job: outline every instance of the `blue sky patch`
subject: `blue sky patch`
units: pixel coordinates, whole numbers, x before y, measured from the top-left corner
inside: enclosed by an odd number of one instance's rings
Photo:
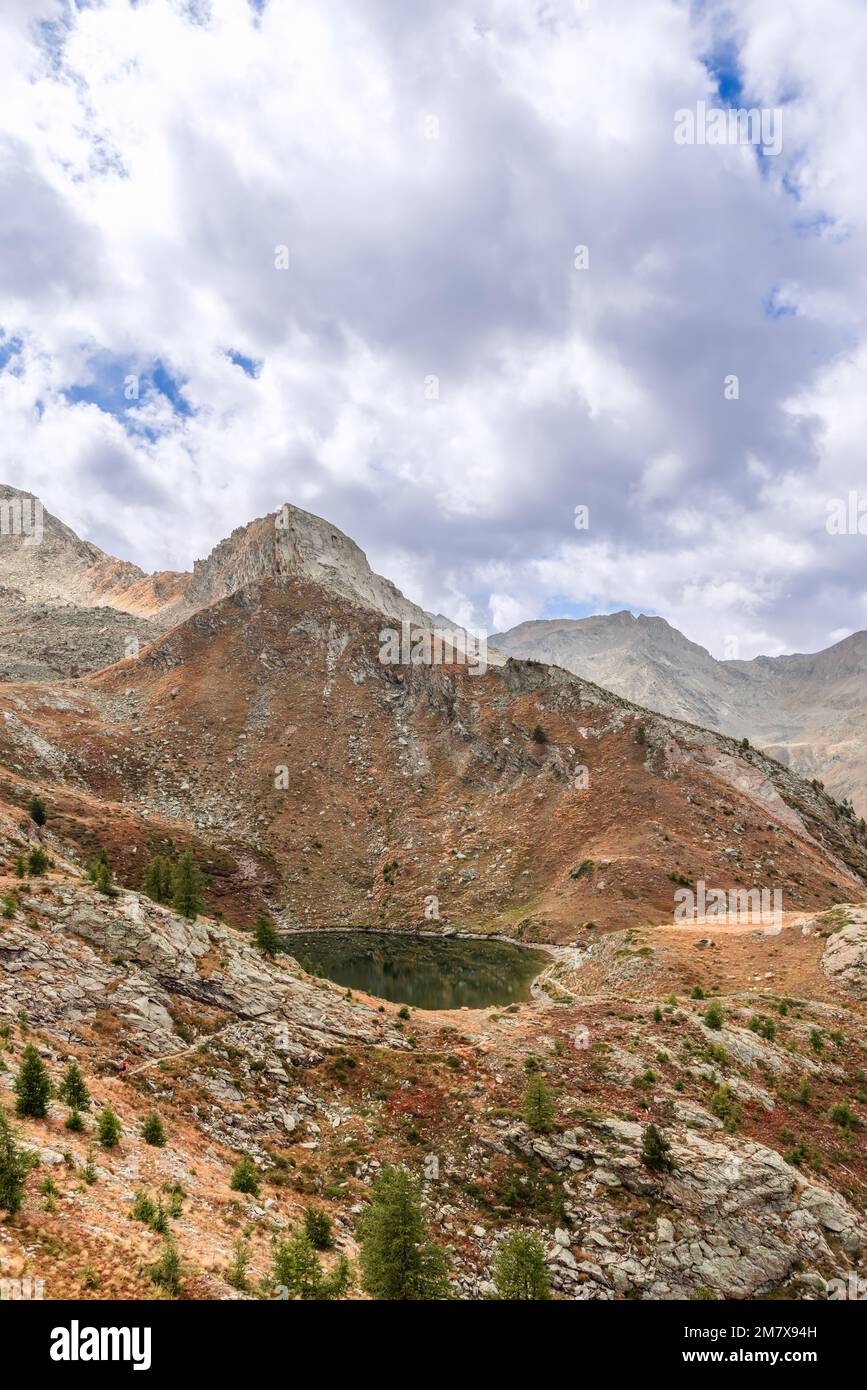
[[[193,410],[182,394],[186,381],[183,377],[172,375],[161,361],[157,360],[149,376],[150,381],[155,389],[167,398],[173,406],[177,414],[188,417],[194,414]],[[148,373],[143,373],[142,378],[143,386],[148,380]]]
[[[598,603],[578,604],[562,595],[554,595],[547,599],[540,616],[545,619],[579,619],[604,613],[612,613],[625,610],[634,611],[629,603],[615,600],[602,606]],[[640,609],[649,616],[655,616],[653,610]]]
[[[775,319],[797,315],[797,306],[786,301],[780,299],[781,286],[774,286],[764,303],[764,309],[766,316]]]
[[[702,60],[709,73],[717,85],[720,101],[725,105],[737,107],[741,105],[743,98],[743,85],[737,50],[733,41],[720,46],[715,52],[705,55]]]
[[[169,401],[176,415],[189,419],[195,412],[183,393],[186,380],[182,376],[172,373],[159,358],[144,369],[136,359],[98,351],[88,361],[88,379],[64,390],[61,394],[71,404],[85,403],[96,405],[99,409],[120,419],[131,432],[143,433],[151,439],[155,433],[128,417],[128,412],[139,406],[155,391]]]
[[[230,349],[225,354],[229,361],[240,368],[250,378],[257,378],[261,370],[263,363],[262,359],[254,359],[235,350]]]
[[[0,332],[0,373],[8,368],[12,374],[17,374],[19,369],[13,360],[17,357],[23,346],[22,340],[14,336],[8,338]]]

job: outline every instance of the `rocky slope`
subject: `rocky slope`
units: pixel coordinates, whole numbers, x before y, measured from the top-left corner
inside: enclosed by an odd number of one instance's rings
[[[780,889],[786,911],[865,898],[866,838],[830,798],[768,758],[719,735],[652,715],[557,668],[516,661],[475,676],[464,666],[383,665],[380,660],[380,614],[338,601],[320,586],[287,576],[250,586],[202,610],[128,660],[82,682],[0,687],[0,762],[11,781],[28,779],[44,788],[53,819],[88,852],[105,842],[125,881],[135,883],[146,858],[161,842],[206,841],[214,859],[214,903],[246,919],[263,903],[290,926],[353,922],[406,926],[420,921],[432,894],[443,918],[458,925],[550,940],[575,939],[593,926],[627,926],[637,916],[671,917],[681,885]]]
[[[14,895],[14,910],[0,924],[0,1104],[11,1108],[11,1084],[25,1044],[35,1042],[56,1082],[70,1057],[78,1059],[94,1098],[81,1135],[64,1128],[64,1107],[53,1100],[46,1120],[20,1122],[19,1139],[39,1158],[21,1214],[0,1224],[0,1279],[42,1279],[45,1298],[147,1298],[154,1293],[146,1271],[159,1253],[162,1238],[131,1215],[137,1191],[172,1206],[183,1298],[266,1297],[271,1241],[286,1234],[312,1202],[335,1220],[338,1252],[357,1256],[357,1226],[372,1180],[383,1163],[399,1161],[424,1180],[425,1208],[433,1236],[450,1253],[454,1294],[467,1300],[485,1297],[497,1241],[508,1230],[531,1229],[543,1236],[555,1295],[566,1299],[839,1298],[852,1274],[863,1277],[866,1184],[863,1160],[865,1033],[863,1009],[824,967],[841,934],[855,930],[864,945],[863,913],[847,909],[789,920],[772,945],[757,932],[740,933],[743,957],[692,928],[615,932],[588,951],[562,952],[551,966],[540,1002],[448,1015],[415,1011],[405,1024],[394,1005],[356,998],[305,974],[290,957],[264,962],[243,932],[207,917],[191,923],[127,890],[105,899],[77,874],[73,852],[8,806],[0,811],[0,863],[42,837],[55,868],[29,884],[0,872],[0,890]],[[535,1134],[519,1117],[529,1067],[542,1071],[556,1098],[554,1131]],[[652,1120],[671,1142],[672,1172],[651,1173],[640,1158],[643,1132]],[[263,1185],[258,1198],[231,1191],[228,1178],[240,1153],[251,1154]],[[108,1102],[123,1123],[119,1146],[105,1150],[95,1141],[93,1111]],[[724,1026],[712,1030],[688,993],[714,979]],[[246,1291],[228,1282],[233,1246],[244,1234],[251,1254]],[[144,1144],[140,1123],[156,1109],[169,1132],[165,1149]],[[816,996],[790,997],[790,986],[814,980]],[[832,1117],[842,1104],[852,1117],[845,1126]],[[115,1064],[125,1055],[131,1069],[121,1078]],[[755,958],[769,968],[753,980]]]
[[[867,744],[864,739],[867,662],[867,632],[857,632],[824,652],[740,661],[718,661],[662,619],[622,612],[583,619],[557,619],[527,622],[490,638],[497,649],[509,655],[554,663],[652,709],[738,737],[744,736],[807,778],[822,778],[836,797],[853,799],[858,815],[867,814]]]

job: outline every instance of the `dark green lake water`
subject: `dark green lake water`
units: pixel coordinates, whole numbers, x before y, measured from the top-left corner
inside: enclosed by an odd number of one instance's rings
[[[386,932],[343,931],[299,933],[286,938],[286,949],[307,968],[315,967],[321,975],[342,985],[394,1002],[426,1009],[478,1008],[524,1001],[530,997],[530,983],[548,961],[543,953],[497,941],[426,937]]]

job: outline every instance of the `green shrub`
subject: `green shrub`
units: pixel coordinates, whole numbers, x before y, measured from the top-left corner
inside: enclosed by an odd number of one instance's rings
[[[109,1105],[106,1105],[97,1117],[97,1134],[100,1144],[107,1149],[113,1148],[118,1144],[122,1131],[122,1127],[119,1118]]]
[[[73,1060],[68,1065],[61,1082],[58,1091],[59,1098],[74,1110],[85,1110],[89,1108],[91,1101],[90,1095],[78,1063]]]
[[[350,1267],[346,1257],[341,1257],[331,1275],[324,1274],[320,1260],[306,1232],[302,1231],[275,1245],[272,1278],[288,1298],[309,1301],[323,1301],[338,1298],[347,1290],[350,1280]]]
[[[33,876],[41,876],[47,871],[51,864],[48,854],[40,847],[35,847],[29,851],[27,862],[27,872]]]
[[[641,1162],[653,1172],[672,1171],[674,1166],[670,1153],[670,1145],[661,1132],[654,1124],[649,1124],[643,1134],[641,1153]]]
[[[531,1073],[526,1084],[523,1100],[523,1117],[527,1125],[536,1133],[548,1133],[553,1129],[555,1115],[552,1095],[543,1078],[539,1073]]]
[[[5,1111],[0,1108],[0,1208],[14,1217],[20,1209],[24,1201],[26,1177],[32,1165],[29,1159],[18,1147],[15,1134]]]
[[[724,1014],[721,1005],[717,1002],[713,1002],[706,1011],[704,1017],[704,1023],[709,1029],[718,1030],[722,1028],[724,1020]]]
[[[550,1284],[545,1261],[545,1249],[539,1237],[529,1232],[518,1231],[506,1236],[498,1245],[491,1271],[497,1299],[511,1301],[539,1301],[551,1299]]]
[[[156,1214],[156,1206],[150,1197],[144,1191],[138,1191],[135,1196],[132,1209],[132,1218],[150,1226]]]
[[[172,871],[172,904],[176,912],[193,921],[204,909],[203,891],[204,887],[204,877],[195,859],[190,851],[185,851],[178,859]]]
[[[240,1159],[233,1171],[230,1182],[230,1188],[235,1191],[258,1197],[260,1190],[260,1180],[258,1172],[249,1155],[244,1154]]]
[[[326,1251],[334,1246],[334,1238],[331,1218],[326,1211],[310,1206],[304,1210],[304,1229],[313,1247],[318,1251]]]
[[[45,1118],[53,1091],[49,1074],[37,1050],[32,1044],[28,1044],[23,1051],[21,1066],[14,1085],[16,1096],[16,1113],[21,1117],[40,1119]]]
[[[273,960],[282,947],[281,939],[272,920],[265,913],[259,913],[255,920],[254,934],[256,946],[266,958]]]
[[[141,1127],[141,1137],[147,1143],[156,1147],[164,1147],[167,1141],[163,1124],[159,1115],[155,1112],[151,1112],[145,1119]]]
[[[167,1232],[164,1237],[162,1253],[157,1261],[145,1269],[146,1276],[156,1285],[163,1288],[169,1295],[176,1296],[180,1293],[182,1285],[182,1269],[180,1257],[173,1237]]]
[[[728,1132],[733,1133],[737,1128],[740,1118],[740,1110],[728,1085],[723,1085],[718,1087],[711,1098],[709,1105],[711,1112],[723,1121],[724,1127]]]
[[[164,904],[170,903],[172,899],[172,867],[170,861],[162,856],[156,856],[146,863],[141,882],[141,890],[154,901]]]
[[[234,1241],[232,1261],[227,1272],[226,1278],[230,1286],[240,1291],[245,1292],[249,1290],[248,1270],[250,1262],[250,1249],[249,1242],[240,1236]]]
[[[776,1027],[774,1022],[770,1017],[759,1015],[754,1015],[750,1020],[749,1025],[750,1029],[762,1037],[769,1041],[774,1041],[776,1033]]]
[[[828,1117],[831,1122],[843,1129],[850,1131],[858,1124],[857,1118],[849,1106],[846,1102],[840,1102],[833,1105],[828,1112]]]
[[[433,1301],[451,1298],[446,1255],[443,1251],[429,1240],[422,1212],[418,1187],[403,1169],[387,1165],[377,1177],[373,1186],[370,1205],[362,1217],[358,1228],[361,1245],[362,1286],[373,1299],[385,1301]]]

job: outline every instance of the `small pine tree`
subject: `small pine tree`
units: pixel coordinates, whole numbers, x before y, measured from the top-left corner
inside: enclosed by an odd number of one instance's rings
[[[338,1298],[345,1292],[350,1280],[349,1264],[345,1257],[341,1257],[334,1271],[328,1277],[324,1274],[320,1259],[306,1231],[301,1231],[275,1246],[272,1276],[276,1284],[285,1291],[288,1298],[310,1301],[315,1300],[322,1301]]]
[[[386,1301],[432,1301],[451,1298],[447,1260],[443,1251],[429,1240],[417,1185],[405,1170],[387,1165],[378,1176],[373,1185],[371,1203],[360,1222],[362,1284],[365,1291],[374,1299]]]
[[[551,1093],[540,1073],[532,1073],[528,1079],[524,1093],[523,1104],[523,1117],[528,1126],[537,1133],[549,1133],[553,1127],[554,1119],[554,1106]]]
[[[498,1299],[513,1301],[538,1301],[551,1299],[550,1285],[546,1267],[544,1247],[539,1237],[529,1232],[518,1231],[507,1236],[499,1244],[492,1268],[492,1277]]]
[[[260,1190],[260,1180],[258,1172],[249,1155],[244,1154],[233,1170],[230,1182],[230,1188],[235,1191],[258,1197]]]
[[[244,1292],[249,1290],[248,1270],[250,1262],[250,1247],[249,1242],[240,1235],[234,1242],[232,1260],[226,1278],[231,1287]]]
[[[36,1049],[32,1044],[28,1044],[24,1050],[20,1069],[14,1087],[16,1094],[16,1113],[21,1117],[40,1119],[46,1117],[49,1101],[54,1093],[49,1074]]]
[[[91,1100],[89,1092],[77,1062],[73,1060],[69,1064],[61,1082],[58,1092],[59,1097],[73,1110],[87,1110],[90,1106]]]
[[[45,804],[39,796],[33,795],[30,799],[27,806],[28,814],[35,824],[41,827],[45,825],[47,816]]]
[[[141,1137],[147,1143],[156,1147],[164,1147],[167,1141],[163,1124],[159,1115],[155,1112],[151,1112],[144,1121],[141,1127]]]
[[[195,859],[190,851],[185,851],[179,858],[172,871],[172,905],[177,912],[190,920],[194,920],[204,909],[204,900],[203,895],[204,877]]]
[[[27,873],[33,876],[40,876],[44,874],[50,866],[51,861],[47,853],[40,847],[35,847],[29,851],[27,863]]]
[[[2,915],[4,919],[10,920],[15,917],[18,906],[17,899],[12,891],[8,891],[3,894],[2,901]]]
[[[713,1002],[706,1011],[704,1017],[704,1022],[707,1028],[714,1030],[718,1030],[722,1028],[724,1020],[724,1014],[721,1005],[717,1002]]]
[[[17,1146],[14,1130],[5,1111],[0,1108],[0,1210],[4,1210],[13,1216],[19,1211],[24,1199],[26,1178],[31,1165],[28,1159]]]
[[[26,868],[24,856],[20,854],[16,857],[15,866],[15,873],[17,877],[23,879],[26,873]]]
[[[102,862],[97,867],[94,883],[97,891],[109,897],[114,897],[118,896],[118,891],[114,886],[110,867],[108,863]]]
[[[141,890],[153,900],[164,905],[171,902],[173,893],[172,884],[172,866],[168,859],[162,856],[156,856],[149,861],[145,868],[141,883]]]
[[[537,744],[543,744],[547,742],[547,737],[544,731],[540,725],[536,724],[532,731],[531,737],[533,742]]]
[[[256,946],[268,959],[274,959],[281,947],[281,939],[271,919],[265,913],[259,913],[256,918],[254,931]]]
[[[131,1215],[132,1219],[139,1221],[147,1225],[152,1225],[156,1214],[156,1206],[148,1194],[139,1190],[135,1195]]]
[[[65,1128],[71,1132],[76,1133],[82,1133],[84,1130],[84,1124],[82,1116],[78,1109],[72,1108],[69,1112],[65,1121]]]
[[[321,1209],[310,1206],[304,1210],[304,1229],[314,1248],[318,1251],[326,1251],[334,1246],[334,1238],[331,1219],[327,1212]]]
[[[670,1144],[655,1125],[649,1124],[644,1132],[641,1153],[641,1161],[649,1169],[655,1172],[672,1170],[674,1165],[670,1155]]]
[[[176,1296],[180,1293],[182,1285],[182,1269],[180,1257],[174,1238],[167,1231],[164,1236],[163,1249],[160,1258],[152,1265],[147,1267],[145,1271],[152,1282],[163,1289],[171,1296]]]
[[[105,1148],[110,1149],[117,1145],[121,1136],[122,1128],[119,1118],[109,1105],[106,1105],[97,1117],[97,1133],[100,1144]]]
[[[100,870],[100,866],[104,865],[109,866],[109,862],[106,850],[101,848],[95,859],[90,862],[87,867],[87,875],[91,882],[96,883]]]

